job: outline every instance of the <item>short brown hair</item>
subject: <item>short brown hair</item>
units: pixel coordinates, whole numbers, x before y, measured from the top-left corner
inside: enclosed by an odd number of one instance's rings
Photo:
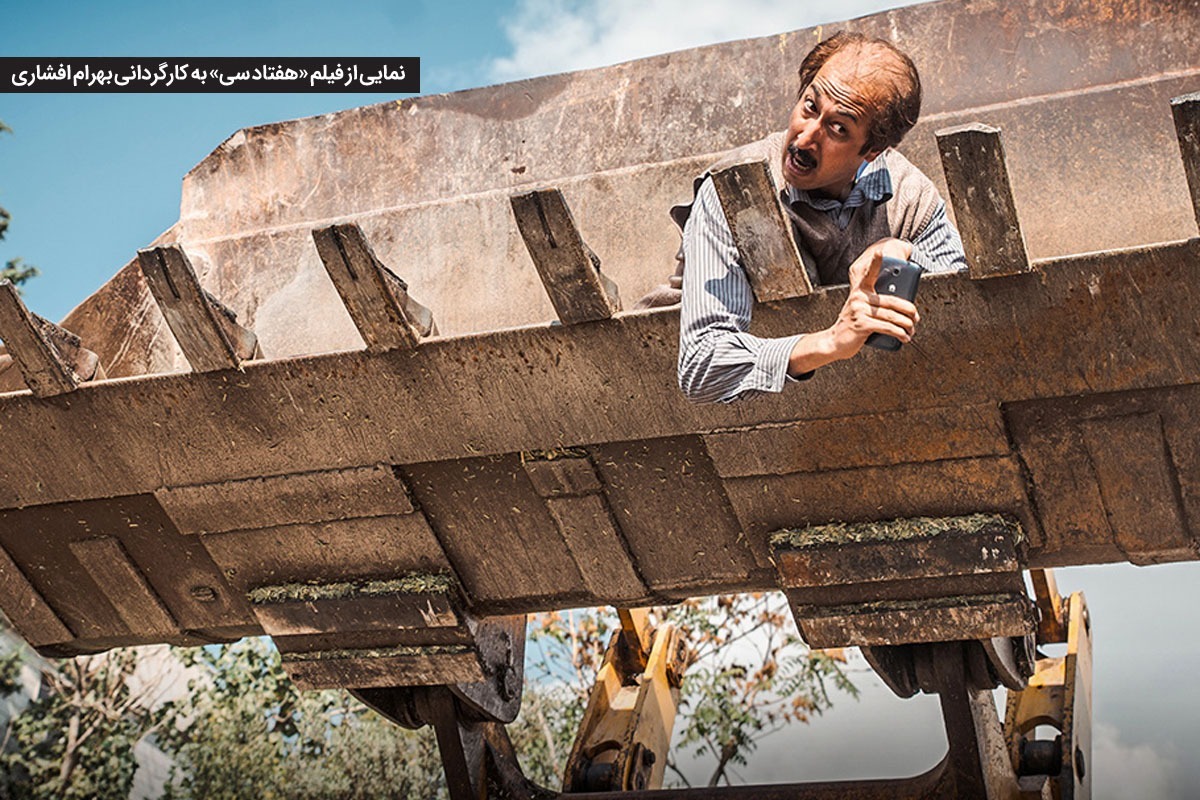
[[[871,103],[871,119],[863,154],[897,145],[918,121],[921,103],[921,86],[918,72],[911,58],[887,40],[869,37],[857,32],[838,31],[829,38],[817,44],[805,57],[799,69],[800,87],[798,95],[802,95],[820,70],[833,55],[847,48],[876,51],[885,56],[879,65],[883,75],[884,98],[879,102]]]

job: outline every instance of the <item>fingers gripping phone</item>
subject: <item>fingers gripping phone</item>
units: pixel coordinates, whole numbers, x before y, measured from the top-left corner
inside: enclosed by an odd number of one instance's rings
[[[919,281],[923,268],[911,262],[884,255],[875,287],[876,294],[899,296],[913,303],[917,292]],[[903,344],[894,336],[873,332],[866,340],[866,344],[883,350],[898,351]]]

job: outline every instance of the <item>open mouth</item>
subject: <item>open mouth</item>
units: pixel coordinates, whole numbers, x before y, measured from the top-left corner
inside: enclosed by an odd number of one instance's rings
[[[797,173],[806,173],[816,168],[817,164],[817,158],[808,150],[800,149],[790,144],[787,149],[788,159],[791,166]]]

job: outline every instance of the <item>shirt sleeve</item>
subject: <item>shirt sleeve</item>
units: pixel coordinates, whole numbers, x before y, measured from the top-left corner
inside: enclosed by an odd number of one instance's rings
[[[960,235],[948,218],[944,201],[940,199],[928,222],[912,241],[913,247],[912,261],[920,265],[928,272],[948,272],[966,270],[967,266]]]
[[[780,392],[791,378],[787,373],[790,354],[801,335],[778,338],[763,338],[748,334],[754,298],[749,281],[740,262],[738,252],[711,179],[706,179],[699,190],[683,235],[685,259],[681,313],[678,377],[680,388],[690,400],[698,402],[729,402],[764,392]]]

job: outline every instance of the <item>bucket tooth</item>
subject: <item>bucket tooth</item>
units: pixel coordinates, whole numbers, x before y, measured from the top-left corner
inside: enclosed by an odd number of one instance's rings
[[[415,348],[420,338],[438,334],[432,313],[409,296],[407,284],[379,260],[358,224],[336,224],[311,232],[322,262],[369,351]]]
[[[49,397],[74,391],[80,383],[105,377],[97,355],[83,347],[79,337],[55,324],[28,311],[12,282],[4,281],[0,286],[0,335],[6,346],[7,354],[18,367],[26,385],[37,397]]]
[[[138,261],[148,286],[185,357],[195,372],[207,372],[228,369],[241,369],[242,361],[261,356],[255,334],[236,323],[236,314],[203,289],[184,250],[177,244],[138,250]]]
[[[601,273],[598,258],[583,241],[560,189],[547,189],[511,196],[510,202],[518,228],[561,323],[569,325],[611,318],[621,307],[616,284]]]
[[[978,122],[937,131],[936,135],[944,172],[958,228],[961,234],[971,277],[982,278],[1016,274],[1030,271],[1030,265],[1014,202],[999,129]]]
[[[714,186],[757,301],[764,302],[812,294],[812,281],[802,262],[790,225],[781,207],[778,193],[766,161],[736,165],[712,174]]]
[[[1198,227],[1200,224],[1200,92],[1196,92],[1174,98],[1171,102],[1173,116],[1193,208]]]

